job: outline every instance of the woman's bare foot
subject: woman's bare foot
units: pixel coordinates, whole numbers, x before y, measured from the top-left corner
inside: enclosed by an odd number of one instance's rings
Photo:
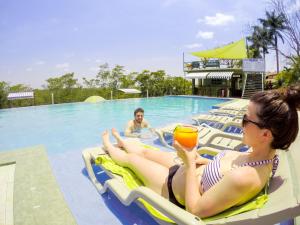
[[[108,148],[111,144],[109,137],[109,133],[106,129],[102,134],[102,142],[104,146],[104,150],[108,151],[107,150]]]
[[[113,127],[111,131],[112,133],[112,134],[115,138],[117,141],[117,143],[118,147],[123,149],[124,150],[129,153],[134,153],[139,155],[143,155],[144,151],[144,149],[140,143],[140,142],[134,139],[130,140],[124,140],[120,135],[118,131],[114,128]]]
[[[117,146],[120,148],[124,148],[124,142],[119,133],[115,128],[112,128],[111,131],[112,135],[114,136],[117,141]]]

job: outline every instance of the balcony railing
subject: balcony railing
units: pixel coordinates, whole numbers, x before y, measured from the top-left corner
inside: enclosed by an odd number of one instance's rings
[[[187,72],[202,70],[206,70],[223,69],[241,69],[242,67],[242,61],[240,60],[232,60],[223,59],[219,60],[205,60],[188,62],[184,62],[184,71]]]

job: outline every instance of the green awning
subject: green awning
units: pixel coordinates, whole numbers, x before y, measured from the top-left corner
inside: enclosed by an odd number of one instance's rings
[[[209,58],[228,59],[242,59],[247,58],[246,42],[244,37],[242,39],[236,42],[226,45],[225,46],[209,50],[202,51],[196,52],[192,52],[191,54],[197,57],[204,58]]]

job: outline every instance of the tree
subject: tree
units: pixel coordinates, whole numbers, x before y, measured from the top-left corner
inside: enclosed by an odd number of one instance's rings
[[[118,89],[120,86],[120,80],[123,75],[124,77],[124,67],[119,65],[116,65],[112,70],[110,74],[110,76],[109,87],[113,89],[114,90]]]
[[[82,80],[83,78],[83,83],[85,87],[90,88],[96,88],[97,87],[96,83],[96,79],[92,79],[88,80],[87,78],[83,77]]]
[[[47,83],[47,88],[50,90],[69,89],[74,88],[78,86],[77,79],[74,79],[74,73],[68,73],[60,77],[54,78],[50,78],[46,80],[48,84]]]
[[[109,86],[110,78],[110,74],[109,65],[106,63],[99,66],[100,69],[97,75],[95,80],[95,84],[100,87],[107,87]]]
[[[263,54],[263,58],[265,59],[265,54],[269,53],[268,52],[269,45],[271,44],[271,37],[269,32],[267,28],[263,26],[259,26],[255,25],[256,26],[252,26],[253,32],[252,31],[252,36],[248,37],[248,40],[253,43],[252,44],[250,47],[251,50],[252,48],[253,56],[254,58],[258,58],[261,57],[260,52],[264,53]]]
[[[291,66],[289,67],[285,67],[283,71],[282,71],[276,76],[277,84],[278,87],[284,86],[288,86],[295,83],[299,83],[300,81],[300,57],[295,57],[295,59],[293,61]]]
[[[149,70],[145,70],[143,71],[139,74],[137,75],[136,80],[135,80],[138,86],[139,87],[140,87],[141,92],[143,96],[146,96],[147,92],[148,89],[149,91],[150,85],[150,72]]]
[[[287,5],[287,2],[282,0],[272,0],[271,2],[274,9],[277,13],[279,15],[284,15],[285,19],[285,21],[286,29],[283,31],[284,37],[289,46],[291,50],[292,51],[288,54],[284,53],[281,51],[280,53],[284,56],[292,61],[300,57],[300,11],[297,7],[298,1],[294,0],[290,0]],[[293,62],[296,63],[296,61]]]
[[[259,20],[264,27],[267,28],[272,41],[271,43],[274,48],[275,48],[276,56],[277,73],[279,73],[279,64],[278,45],[278,38],[280,38],[284,44],[284,39],[282,34],[282,30],[283,31],[287,29],[286,22],[286,18],[284,14],[281,13],[277,14],[274,9],[273,11],[270,12],[266,11],[266,18],[264,19],[260,18]]]
[[[31,91],[33,90],[30,86],[22,84],[17,84],[13,86],[10,86],[9,91],[12,92],[22,92]]]
[[[135,81],[138,74],[137,72],[133,72],[126,75],[125,74],[121,76],[119,80],[120,82],[120,87],[123,88],[133,88],[135,85],[136,81]]]
[[[5,108],[7,105],[7,96],[9,91],[9,87],[8,83],[7,83],[3,81],[1,81],[0,84],[0,108]]]

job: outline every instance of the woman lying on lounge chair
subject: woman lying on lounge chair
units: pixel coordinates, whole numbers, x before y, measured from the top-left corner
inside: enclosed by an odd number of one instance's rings
[[[297,109],[300,105],[300,87],[289,87],[285,94],[273,91],[256,93],[251,99],[246,113],[243,118],[243,129],[244,133],[243,142],[252,147],[250,152],[222,151],[212,161],[197,155],[196,149],[188,151],[177,142],[173,143],[178,155],[183,160],[183,165],[177,165],[174,161],[175,155],[167,152],[154,151],[150,149],[144,148],[137,144],[123,140],[115,129],[112,129],[112,134],[117,140],[118,148],[110,142],[108,130],[102,134],[104,146],[114,161],[119,165],[130,168],[143,181],[145,185],[175,204],[200,217],[206,217],[214,215],[231,207],[245,203],[260,192],[266,184],[271,174],[273,177],[278,164],[278,159],[275,153],[275,149],[287,149],[297,136],[298,132],[298,118]]]

